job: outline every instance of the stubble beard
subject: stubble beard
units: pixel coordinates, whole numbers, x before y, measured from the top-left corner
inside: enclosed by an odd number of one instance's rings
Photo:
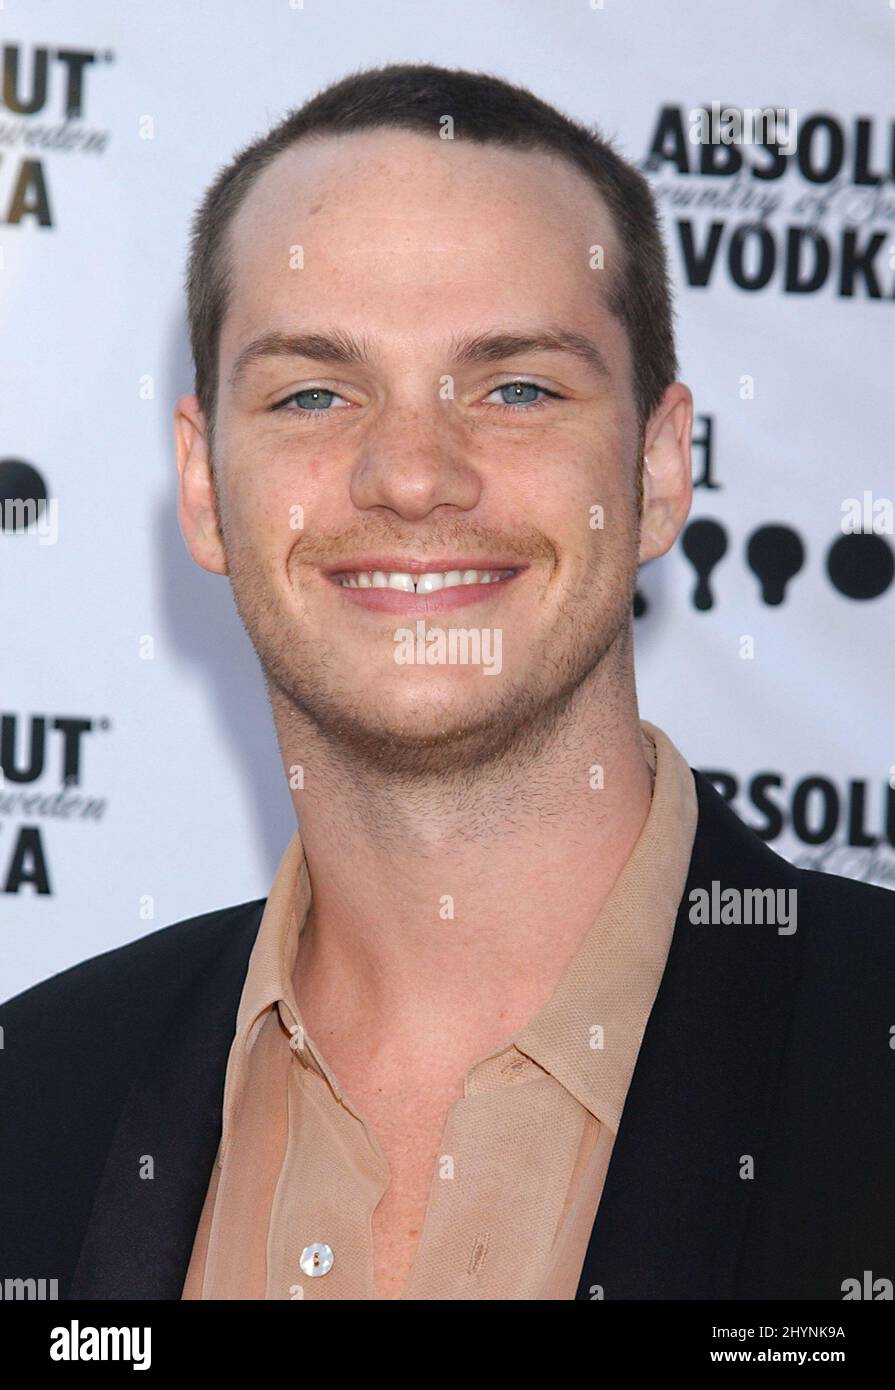
[[[215,495],[233,594],[239,616],[258,657],[278,731],[286,727],[299,746],[311,739],[346,770],[384,776],[409,785],[436,779],[468,781],[475,773],[519,772],[542,761],[547,747],[561,743],[564,729],[573,723],[575,707],[601,687],[599,699],[619,689],[631,671],[633,638],[632,605],[636,582],[643,494],[642,471],[638,468],[632,521],[635,534],[599,563],[592,562],[577,594],[565,596],[549,645],[533,677],[511,683],[485,712],[442,721],[424,730],[408,720],[374,722],[360,716],[350,688],[326,675],[335,666],[331,644],[312,642],[296,634],[287,614],[280,619],[272,612],[269,585],[226,534],[215,477]]]
[[[630,659],[631,603],[636,572],[612,575],[612,592],[595,598],[608,581],[592,576],[590,592],[567,596],[542,657],[522,679],[481,675],[484,695],[498,690],[483,709],[452,717],[449,711],[421,724],[417,718],[367,718],[360,711],[356,694],[333,672],[338,664],[337,641],[322,643],[295,636],[287,618],[272,612],[268,587],[236,558],[229,568],[237,610],[258,656],[277,725],[289,728],[290,743],[323,745],[326,755],[343,767],[397,779],[409,784],[434,779],[468,778],[477,771],[497,775],[502,768],[518,772],[544,759],[545,749],[561,741],[564,727],[573,723],[573,708],[600,684],[610,688]],[[408,679],[414,679],[415,667],[407,666]]]

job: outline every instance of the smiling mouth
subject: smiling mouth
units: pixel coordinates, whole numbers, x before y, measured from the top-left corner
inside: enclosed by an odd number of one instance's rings
[[[406,593],[423,595],[436,593],[444,589],[503,582],[520,572],[517,568],[499,569],[474,569],[422,572],[424,573],[372,571],[345,571],[334,573],[329,576],[338,586],[355,589],[388,589]]]

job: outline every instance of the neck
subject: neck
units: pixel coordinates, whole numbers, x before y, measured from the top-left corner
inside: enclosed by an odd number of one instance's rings
[[[300,940],[296,977],[296,1001],[312,1036],[333,1053],[342,1039],[363,1037],[365,1053],[386,1059],[392,1048],[406,1057],[409,1045],[423,1066],[453,1049],[481,1055],[508,1041],[546,1002],[629,857],[650,810],[651,774],[643,749],[632,670],[611,682],[603,664],[569,706],[559,726],[524,761],[507,759],[452,781],[440,775],[413,782],[349,765],[277,692],[270,692],[284,766],[303,765],[305,789],[293,795],[312,886],[312,906]],[[602,767],[603,789],[591,787],[591,767]]]

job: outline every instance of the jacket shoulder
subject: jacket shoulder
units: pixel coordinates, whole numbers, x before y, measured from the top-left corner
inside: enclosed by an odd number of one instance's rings
[[[870,996],[888,1000],[891,1008],[895,978],[895,890],[812,869],[799,869],[796,884],[799,930],[803,935],[803,958],[816,984],[821,976],[826,977],[832,992],[841,994],[850,986],[859,985]]]
[[[233,1018],[264,905],[263,898],[179,921],[72,966],[32,986],[0,1006],[3,1047],[0,1074],[0,1105],[14,1106],[46,1106],[56,1111],[113,1108],[172,1020],[200,1007],[213,995],[234,999]]]
[[[855,922],[895,929],[895,891],[886,887],[815,869],[799,868],[798,872],[800,885],[813,903],[826,907],[828,913],[848,920],[854,915]]]
[[[251,948],[266,900],[262,898],[215,910],[172,923],[135,940],[97,954],[39,982],[0,1005],[0,1019],[23,1020],[33,1016],[47,1018],[46,1010],[63,1010],[70,1020],[72,1011],[91,1011],[126,990],[131,1010],[144,1002],[165,1003],[158,990],[179,984],[185,984],[202,972],[208,961],[244,944]]]
[[[794,891],[800,932],[804,930],[814,952],[831,955],[846,953],[859,967],[863,959],[862,948],[884,960],[895,960],[895,890],[835,874],[797,866],[778,852],[738,815],[705,774],[693,768],[700,814],[691,867],[701,882],[717,877],[730,885]]]
[[[0,1264],[0,1274],[54,1277],[66,1288],[71,1277],[120,1115],[127,1100],[171,1031],[186,1021],[206,1037],[212,1064],[233,1030],[241,990],[265,900],[255,900],[182,920],[83,961],[27,989],[0,1007],[3,1043],[0,1053]]]

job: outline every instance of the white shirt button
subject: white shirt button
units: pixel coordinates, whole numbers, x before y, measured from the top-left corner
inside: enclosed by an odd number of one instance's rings
[[[301,1253],[299,1262],[303,1273],[311,1277],[316,1277],[324,1275],[331,1269],[333,1262],[333,1253],[331,1247],[324,1243],[316,1242],[305,1247]]]

